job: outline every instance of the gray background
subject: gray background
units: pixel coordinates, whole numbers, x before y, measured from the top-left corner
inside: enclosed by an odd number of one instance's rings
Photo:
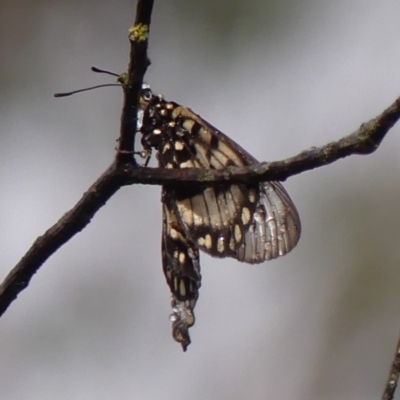
[[[297,248],[285,258],[256,266],[202,256],[203,287],[196,311],[197,322],[192,331],[192,344],[185,355],[170,336],[169,293],[162,272],[160,250],[161,216],[160,187],[130,186],[117,193],[84,231],[70,241],[48,261],[0,321],[0,398],[10,400],[167,399],[305,399],[377,399],[381,394],[395,347],[400,323],[400,192],[399,177],[400,125],[396,126],[376,153],[366,157],[356,156],[289,179],[285,184],[303,219],[303,236]],[[343,137],[385,108],[400,94],[400,2],[392,0],[200,1],[156,1],[149,49],[152,64],[146,77],[155,92],[188,106],[245,147],[260,160],[278,160]],[[33,241],[66,212],[113,160],[122,103],[121,89],[111,87],[56,101],[51,94],[112,81],[111,77],[90,73],[91,64],[122,73],[128,60],[127,32],[133,21],[135,1],[44,1],[0,0],[0,273],[3,278],[27,250]]]

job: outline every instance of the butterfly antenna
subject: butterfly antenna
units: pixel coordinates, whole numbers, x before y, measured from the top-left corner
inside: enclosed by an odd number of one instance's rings
[[[69,92],[60,93],[56,93],[55,92],[54,97],[58,98],[61,97],[66,97],[74,94],[92,90],[95,89],[104,87],[117,86],[122,86],[119,84],[101,84],[103,85],[99,85],[87,88],[77,90]]]
[[[83,92],[99,88],[113,86],[122,86],[119,84],[114,83],[116,84],[103,84],[91,87],[63,93],[57,93],[53,96],[57,98],[62,97],[66,97],[74,94]],[[121,76],[117,74],[107,70],[103,70],[93,66],[92,65],[91,70],[94,72],[98,73],[102,73],[117,77]]]
[[[91,70],[94,72],[98,73],[102,73],[110,75],[117,77],[121,76],[117,74],[107,70],[103,70],[93,66],[92,65]]]

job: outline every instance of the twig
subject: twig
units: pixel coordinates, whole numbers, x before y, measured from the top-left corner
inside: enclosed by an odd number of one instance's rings
[[[130,31],[131,48],[128,72],[121,77],[125,97],[122,115],[118,152],[115,161],[81,198],[78,203],[55,224],[36,240],[20,261],[9,273],[0,286],[0,317],[10,305],[28,285],[32,277],[49,257],[90,222],[97,211],[123,186],[135,184],[148,184],[155,185],[170,184],[216,184],[224,182],[246,183],[273,180],[285,180],[289,177],[312,169],[326,165],[353,154],[370,154],[376,150],[387,133],[400,118],[400,98],[377,117],[364,124],[355,132],[337,141],[318,148],[312,148],[286,160],[260,164],[247,168],[229,168],[222,170],[141,168],[137,167],[134,158],[134,142],[139,96],[144,74],[149,64],[147,53],[148,39],[153,0],[138,0],[135,24]],[[400,372],[400,338],[396,353],[382,400],[392,400],[397,384]]]
[[[124,183],[120,178],[120,174],[115,171],[126,163],[135,164],[133,155],[134,137],[136,130],[137,109],[140,91],[146,69],[149,64],[147,53],[148,38],[151,16],[154,0],[138,0],[135,23],[131,29],[129,37],[131,46],[129,67],[122,83],[125,97],[121,120],[121,126],[118,151],[115,163],[91,186],[78,203],[55,224],[36,240],[17,265],[13,268],[0,285],[0,316],[5,312],[11,303],[15,300],[19,293],[27,287],[32,277],[46,260],[65,243],[86,226],[94,215],[106,202]]]
[[[398,383],[400,372],[400,337],[397,344],[396,352],[391,367],[389,376],[382,398],[382,400],[393,400],[394,394]]]
[[[2,315],[19,293],[27,287],[30,280],[43,263],[65,243],[88,224],[93,216],[120,187],[133,184],[150,184],[154,185],[183,183],[190,184],[214,184],[224,182],[257,182],[269,180],[284,180],[290,176],[328,164],[353,154],[369,154],[375,151],[387,133],[400,118],[400,97],[395,102],[376,118],[364,124],[355,132],[335,142],[330,143],[324,146],[305,151],[296,156],[286,160],[259,164],[249,168],[228,168],[224,170],[184,169],[179,170],[155,168],[140,168],[127,164],[113,164],[91,187],[83,196],[76,206],[66,214],[42,236],[37,239],[29,250],[21,260],[12,270],[0,286],[0,315]]]
[[[121,182],[119,182],[113,165],[95,182],[83,196],[79,202],[56,223],[41,236],[37,238],[31,247],[19,262],[10,272],[0,286],[0,316],[4,313],[8,307],[16,298],[19,293],[27,287],[32,277],[46,260],[65,243],[86,226],[94,215],[121,186]]]
[[[189,169],[136,168],[127,167],[120,171],[123,175],[123,179],[127,185],[138,183],[151,185],[172,184],[179,182],[185,182],[185,184],[207,184],[228,182],[237,183],[251,183],[272,180],[284,181],[289,177],[312,169],[330,164],[342,158],[355,154],[367,155],[377,150],[382,140],[388,132],[400,118],[400,96],[392,105],[375,118],[361,125],[359,129],[351,134],[337,141],[318,148],[314,147],[286,160],[261,163],[248,168],[231,167],[221,170]]]
[[[144,75],[150,62],[147,55],[148,42],[151,18],[154,0],[138,0],[135,23],[129,32],[130,45],[130,61],[127,73],[122,76],[120,80],[124,89],[124,102],[121,120],[121,125],[118,152],[116,159],[118,165],[128,163],[136,165],[134,157],[134,148],[139,97]]]

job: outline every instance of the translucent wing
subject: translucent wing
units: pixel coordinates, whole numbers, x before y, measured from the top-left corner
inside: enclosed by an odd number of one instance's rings
[[[182,197],[182,191],[176,190],[174,194],[176,199],[175,205],[179,219],[186,235],[202,250],[216,257],[232,257],[247,263],[258,263],[287,254],[298,242],[300,231],[300,224],[298,215],[284,189],[278,182],[260,183],[258,190],[244,186],[232,185],[228,187],[208,188],[191,197]],[[256,202],[252,203],[244,196],[252,190],[256,193]]]
[[[288,194],[279,182],[267,182],[248,186],[236,184],[204,188],[177,188],[169,189],[178,219],[185,233],[198,248],[216,257],[232,257],[247,263],[259,263],[288,253],[298,242],[301,231],[300,219],[296,209]],[[230,166],[249,166],[258,162],[239,145],[195,114],[186,108],[178,107],[172,112],[174,119],[174,132],[168,135],[159,158],[161,166],[172,168],[203,168],[220,169]]]

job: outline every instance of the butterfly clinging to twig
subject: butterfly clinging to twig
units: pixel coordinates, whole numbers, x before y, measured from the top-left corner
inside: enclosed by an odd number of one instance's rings
[[[286,191],[279,182],[263,182],[254,184],[221,184],[214,186],[187,186],[183,185],[163,186],[162,193],[163,212],[162,259],[164,273],[172,294],[172,308],[173,336],[185,350],[190,343],[189,329],[195,322],[194,311],[201,284],[199,249],[215,257],[231,257],[243,262],[253,264],[285,255],[295,247],[300,237],[301,227],[298,212]],[[150,156],[152,148],[156,151],[160,167],[170,169],[192,168],[213,169],[221,169],[231,166],[243,167],[257,164],[257,160],[231,139],[211,125],[188,108],[166,100],[160,95],[154,95],[148,86],[144,84],[141,94],[141,113],[138,125],[138,129],[142,135],[142,144],[146,154]]]

